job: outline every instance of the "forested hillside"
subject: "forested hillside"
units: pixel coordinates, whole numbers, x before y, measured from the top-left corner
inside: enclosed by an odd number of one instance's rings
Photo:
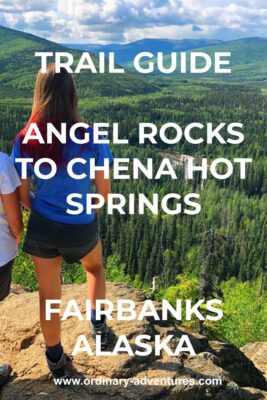
[[[60,45],[37,37],[29,34],[6,28],[0,26],[0,66],[1,98],[28,97],[32,96],[36,74],[40,66],[40,58],[35,56],[35,52],[39,51],[60,52],[67,51],[73,54],[76,61],[81,55],[81,51],[67,49]],[[79,90],[80,97],[105,96],[113,96],[131,94],[154,92],[157,88],[155,84],[149,82],[141,77],[134,77],[129,73],[114,75],[106,73],[104,74],[88,74],[88,72],[84,72],[75,76],[76,83]],[[98,65],[97,57],[93,57],[95,65]]]
[[[110,122],[119,121],[121,132],[130,139],[130,146],[113,146],[114,155],[132,158],[137,157],[144,161],[152,156],[159,165],[162,150],[171,149],[170,151],[206,157],[211,160],[217,157],[226,157],[232,160],[236,157],[253,157],[253,164],[248,168],[247,180],[240,180],[238,174],[225,181],[208,180],[201,189],[199,180],[190,183],[182,179],[177,181],[166,178],[159,181],[150,181],[144,178],[137,181],[113,181],[113,192],[118,193],[146,193],[159,192],[162,196],[167,193],[176,192],[181,194],[193,191],[201,193],[202,212],[197,216],[185,216],[173,217],[162,215],[156,218],[149,215],[121,216],[117,214],[108,217],[103,213],[100,220],[101,234],[105,244],[104,251],[106,258],[115,252],[119,254],[122,262],[126,264],[126,272],[134,279],[136,274],[140,274],[141,279],[149,283],[154,275],[164,275],[168,285],[172,283],[176,275],[184,271],[196,272],[200,269],[203,245],[205,238],[201,233],[212,228],[222,235],[226,235],[232,240],[231,255],[227,247],[221,249],[221,254],[227,258],[227,266],[224,261],[218,268],[218,280],[227,279],[234,276],[243,280],[255,278],[261,274],[261,254],[266,238],[266,195],[267,191],[266,170],[266,123],[267,101],[257,89],[249,89],[241,87],[225,87],[217,85],[217,89],[208,93],[205,97],[193,98],[165,95],[113,99],[87,100],[81,102],[81,110],[84,120],[97,122],[106,121]],[[141,121],[151,121],[159,126],[168,121],[176,122],[184,126],[193,121],[197,121],[204,124],[208,121],[213,121],[215,125],[222,121],[228,123],[235,121],[242,122],[244,126],[245,142],[238,146],[225,146],[218,144],[193,146],[185,142],[179,145],[168,147],[164,144],[142,147],[138,146],[137,127]],[[30,106],[17,103],[12,106],[1,105],[1,131],[6,133],[3,136],[5,146],[9,152],[14,134],[23,126],[30,111]]]

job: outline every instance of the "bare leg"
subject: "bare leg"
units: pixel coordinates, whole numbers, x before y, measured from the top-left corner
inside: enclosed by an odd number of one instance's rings
[[[86,271],[87,277],[88,297],[91,301],[91,305],[92,309],[96,309],[96,300],[101,300],[105,299],[106,293],[106,288],[104,271],[102,257],[102,247],[100,239],[97,245],[88,255],[84,257],[81,261]]]
[[[60,275],[61,271],[62,259],[61,257],[57,257],[52,259],[46,259],[38,257],[32,256],[37,276],[39,287],[40,318],[40,322],[46,345],[47,346],[54,346],[58,344],[61,340],[61,331],[60,316],[57,314],[52,314],[51,319],[49,321],[45,319],[45,314],[46,300],[61,300],[61,279]]]

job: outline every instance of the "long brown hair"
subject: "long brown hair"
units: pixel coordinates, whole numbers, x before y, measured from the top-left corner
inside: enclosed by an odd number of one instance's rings
[[[41,70],[38,72],[35,85],[33,106],[32,109],[32,116],[38,116],[41,122],[52,122],[59,123],[64,122],[68,123],[74,121],[78,122],[80,117],[79,115],[77,106],[78,102],[78,98],[74,82],[71,74],[68,73],[63,67],[59,73],[55,73],[55,64],[48,64],[46,72],[42,74]]]
[[[35,140],[30,141],[26,144],[21,144],[28,128],[31,123],[36,123],[40,131],[45,142],[47,138],[47,123],[50,122],[60,131],[61,123],[66,123],[68,127],[82,120],[78,110],[78,98],[76,88],[72,76],[62,67],[59,73],[55,73],[55,64],[48,64],[47,69],[45,73],[39,71],[36,79],[32,112],[30,119],[25,127],[19,134],[21,150],[22,155],[33,158],[36,161],[41,158],[46,157],[53,159],[59,166],[63,161],[63,145],[59,140],[54,139],[52,144],[40,144]]]

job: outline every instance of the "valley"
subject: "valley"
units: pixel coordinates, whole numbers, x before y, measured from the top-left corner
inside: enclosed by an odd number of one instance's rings
[[[164,153],[176,161],[179,154],[196,159],[200,157],[210,160],[223,157],[232,160],[243,157],[252,158],[253,162],[248,167],[246,179],[241,181],[237,171],[228,179],[218,180],[208,179],[203,186],[201,176],[196,175],[191,181],[183,179],[183,169],[176,165],[177,180],[173,181],[168,176],[149,180],[145,178],[113,181],[113,193],[121,193],[127,198],[130,193],[143,193],[151,200],[154,192],[158,194],[159,202],[169,193],[179,193],[182,197],[189,193],[200,193],[202,210],[198,215],[167,215],[161,211],[155,216],[148,210],[142,215],[122,215],[116,212],[112,215],[102,211],[99,216],[99,231],[102,239],[107,279],[117,282],[127,282],[151,295],[151,281],[157,276],[157,297],[173,300],[177,298],[196,298],[199,294],[199,287],[205,273],[205,263],[212,246],[219,250],[210,261],[212,265],[207,279],[211,282],[211,292],[223,292],[225,317],[220,324],[205,324],[206,334],[242,346],[249,342],[267,340],[266,331],[266,253],[267,221],[266,217],[267,185],[266,173],[267,163],[266,149],[267,113],[266,82],[267,40],[258,38],[249,38],[229,43],[217,43],[201,48],[213,55],[215,51],[231,51],[234,74],[224,79],[218,79],[211,75],[196,79],[184,74],[183,78],[174,75],[166,77],[156,73],[148,77],[134,74],[129,71],[117,75],[80,73],[75,79],[80,99],[79,108],[84,121],[89,124],[96,122],[120,123],[120,138],[129,140],[127,146],[110,144],[114,157],[137,158],[144,163],[152,157],[156,170],[160,165]],[[40,65],[33,53],[39,51],[58,52],[67,51],[64,47],[29,34],[0,27],[0,72],[1,88],[0,111],[0,150],[10,154],[15,136],[25,125],[30,115],[35,76]],[[183,138],[172,146],[159,138],[156,144],[139,145],[138,126],[141,122],[152,123],[159,129],[163,124],[176,121],[183,129],[194,120],[204,125],[212,121],[217,127],[222,121],[229,124],[235,121],[244,125],[244,141],[236,146],[214,142],[211,146],[204,142],[194,145]],[[20,252],[15,264],[13,281],[33,290],[38,288],[32,264],[28,256]],[[64,265],[62,275],[65,283],[83,283],[85,279],[82,268],[78,265]],[[77,61],[81,55],[80,51],[72,50],[73,58]],[[26,224],[29,215],[25,212],[24,217]],[[190,328],[197,329],[194,320]]]

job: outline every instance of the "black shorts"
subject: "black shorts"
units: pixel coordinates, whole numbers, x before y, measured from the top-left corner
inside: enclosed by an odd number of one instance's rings
[[[33,256],[44,258],[54,258],[60,256],[68,263],[77,263],[95,248],[99,240],[96,218],[93,222],[86,224],[67,224],[55,222],[46,218],[35,211],[32,211],[29,220],[25,241],[23,247],[24,252]]]
[[[1,267],[0,268],[0,301],[2,301],[9,295],[10,291],[11,284],[12,270],[14,260],[13,260]]]

